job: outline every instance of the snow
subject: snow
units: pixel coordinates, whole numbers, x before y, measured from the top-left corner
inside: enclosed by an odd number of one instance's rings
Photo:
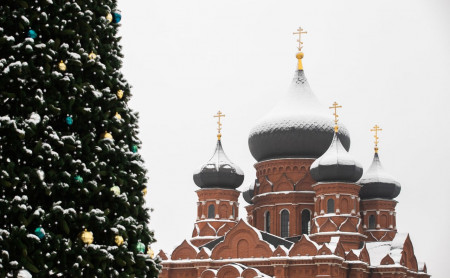
[[[362,168],[362,165],[354,160],[352,156],[347,152],[340,141],[338,137],[335,132],[332,141],[327,151],[320,157],[313,162],[310,168],[312,169],[320,166],[318,165],[355,165],[358,167]]]
[[[390,174],[386,172],[382,166],[381,162],[380,162],[378,154],[375,154],[373,161],[371,165],[367,171],[365,172],[363,176],[358,182],[359,183],[367,184],[368,183],[391,183],[395,184],[400,187],[400,183],[395,180]]]
[[[30,116],[29,115],[29,119],[26,120],[26,122],[31,123],[35,125],[39,123],[41,120],[41,119],[40,115],[35,112],[32,112]]]
[[[23,22],[27,25],[29,25],[30,22],[29,22],[28,18],[22,15],[21,18]]]
[[[81,58],[81,56],[77,53],[72,52],[68,52],[68,55],[72,58],[78,60],[82,59]]]

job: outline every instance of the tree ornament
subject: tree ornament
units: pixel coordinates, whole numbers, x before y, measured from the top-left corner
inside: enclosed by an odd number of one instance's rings
[[[133,153],[137,153],[138,149],[139,148],[135,145],[134,144],[131,148],[131,150]]]
[[[154,257],[154,251],[150,248],[152,247],[148,246],[147,254],[149,255],[152,260]]]
[[[121,20],[121,14],[116,12],[112,14],[113,18],[113,22],[115,23],[119,23]]]
[[[117,97],[120,99],[122,99],[123,95],[124,95],[123,90],[121,90],[121,89],[117,91]]]
[[[147,193],[147,188],[144,188],[142,191],[143,195],[145,196]]]
[[[118,196],[116,195],[120,195],[121,190],[120,189],[118,186],[114,186],[110,188],[112,189],[111,190],[114,194],[114,195]]]
[[[113,20],[113,15],[110,13],[109,12],[106,16],[106,19],[110,22],[114,21]]]
[[[35,39],[37,36],[37,34],[34,30],[30,29],[27,34],[28,36],[29,37],[33,39]]]
[[[92,51],[89,55],[88,57],[92,60],[96,59],[97,55]]]
[[[67,68],[65,63],[61,60],[58,66],[61,71],[66,71]]]
[[[67,116],[65,120],[66,122],[69,126],[73,124],[73,118],[69,116]]]
[[[86,228],[81,234],[80,237],[83,242],[83,243],[88,244],[88,245],[93,243],[94,237],[93,238],[93,233],[89,231],[88,232]]]
[[[78,176],[74,176],[76,177],[74,178],[77,183],[83,183],[83,178],[81,176],[77,175]]]
[[[121,119],[122,119],[121,115],[117,112],[116,111],[115,117],[120,120]]]
[[[31,273],[26,270],[23,269],[19,271],[17,275],[17,278],[32,278],[32,277]]]
[[[121,246],[123,244],[124,240],[122,236],[118,235],[116,235],[115,238],[115,243],[119,246]]]
[[[39,227],[37,228],[36,228],[34,232],[36,236],[40,239],[44,238],[45,236],[45,230],[43,228]]]
[[[102,135],[102,138],[105,139],[113,139],[113,136],[109,133],[105,131]]]
[[[144,253],[146,248],[145,249],[145,245],[143,243],[139,242],[138,242],[136,246],[136,250],[140,253]]]

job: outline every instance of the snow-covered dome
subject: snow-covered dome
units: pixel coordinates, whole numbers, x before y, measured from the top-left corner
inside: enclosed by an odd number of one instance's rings
[[[266,116],[261,119],[251,131],[248,139],[250,151],[254,158],[259,161],[277,158],[297,157],[316,158],[323,154],[328,148],[333,137],[333,130],[334,122],[327,108],[320,103],[312,91],[306,78],[303,70],[297,70],[287,94],[280,101]],[[338,135],[341,142],[345,149],[348,150],[350,146],[350,138],[347,129],[341,125]]]
[[[359,180],[364,172],[361,164],[354,160],[352,156],[346,151],[335,132],[333,138],[333,139],[327,151],[321,156],[314,161],[310,168],[311,177],[318,182],[333,182],[337,181],[346,182],[355,182]]]
[[[381,164],[377,151],[374,156],[373,161],[369,169],[365,172],[363,176],[358,182],[362,187],[360,191],[360,195],[361,199],[371,199],[376,198],[389,199],[393,199],[397,197],[400,193],[401,187],[400,183],[395,180],[392,176],[385,171]]]
[[[242,194],[243,197],[246,202],[250,204],[253,204],[252,199],[254,195],[254,189],[256,181],[254,182],[252,182],[249,186]]]
[[[216,188],[235,189],[241,185],[244,179],[244,173],[239,167],[229,160],[224,151],[222,147],[221,140],[218,140],[215,151],[213,155],[209,161],[198,170],[194,173],[193,177],[195,184],[201,188]]]

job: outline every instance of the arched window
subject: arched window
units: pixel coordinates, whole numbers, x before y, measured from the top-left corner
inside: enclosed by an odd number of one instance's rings
[[[369,218],[369,229],[375,229],[376,227],[376,220],[375,215],[370,215]]]
[[[264,228],[266,232],[270,233],[270,212],[268,211],[267,210],[264,216]]]
[[[334,200],[330,198],[329,200],[328,198],[327,205],[327,213],[335,213],[335,207]]]
[[[283,210],[281,213],[281,237],[288,237],[289,235],[289,213],[287,210]]]
[[[302,220],[301,218],[302,227],[301,225],[302,230],[302,234],[310,234],[310,226],[311,214],[309,210],[308,209],[304,209],[302,212],[301,216]]]
[[[209,204],[208,211],[208,218],[210,218],[214,219],[215,217],[215,207],[212,203],[210,206]]]

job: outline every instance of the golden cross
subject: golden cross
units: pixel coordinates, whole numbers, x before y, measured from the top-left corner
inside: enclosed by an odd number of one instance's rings
[[[218,127],[218,134],[217,136],[220,141],[221,137],[221,127],[222,125],[220,121],[221,119],[221,117],[225,117],[225,113],[224,115],[220,110],[216,113],[218,114],[213,116],[218,118],[218,123],[217,121]]]
[[[335,118],[335,125],[337,126],[339,114],[338,116],[337,111],[338,108],[342,108],[342,107],[340,104],[339,106],[337,102],[335,102],[334,101],[333,106],[329,107],[329,109],[334,109],[334,113],[333,114]]]
[[[375,132],[374,139],[375,137],[375,151],[377,154],[378,150],[378,145],[379,141],[377,140],[379,139],[378,135],[378,131],[382,131],[382,129],[377,125],[375,125],[371,131]]]
[[[299,43],[298,50],[301,51],[303,47],[303,42],[301,40],[301,35],[303,34],[307,34],[307,32],[303,30],[300,26],[297,30],[297,32],[293,32],[294,35],[298,35],[299,37],[297,41]]]

